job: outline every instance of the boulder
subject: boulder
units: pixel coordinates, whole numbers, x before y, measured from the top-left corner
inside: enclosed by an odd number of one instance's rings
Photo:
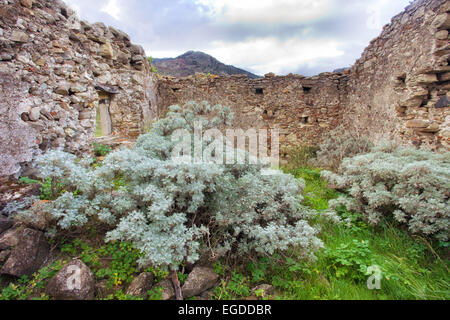
[[[39,270],[49,255],[49,245],[42,232],[30,229],[24,229],[20,234],[17,245],[13,248],[9,257],[0,271],[0,274],[10,275],[12,276],[21,277],[25,275],[30,275]]]
[[[211,288],[215,286],[219,278],[219,275],[215,273],[213,269],[204,267],[195,267],[189,275],[187,279],[182,288],[183,297],[186,298],[197,296]]]
[[[46,291],[48,295],[57,300],[94,300],[95,286],[94,277],[92,272],[80,259],[75,259],[70,262],[59,271],[50,281],[47,287]]]
[[[154,275],[151,273],[146,272],[142,273],[131,282],[126,293],[129,295],[142,297],[145,298],[147,297],[147,291],[148,291],[152,288],[154,279]]]

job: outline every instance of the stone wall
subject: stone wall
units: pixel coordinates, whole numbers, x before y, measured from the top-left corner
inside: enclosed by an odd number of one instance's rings
[[[111,119],[100,119],[111,123],[110,135],[116,136],[135,137],[156,115],[151,111],[156,105],[155,87],[156,81],[146,58],[143,48],[132,44],[128,35],[111,27],[107,27],[101,23],[89,24],[78,19],[73,10],[58,0],[0,0],[0,176],[17,175],[21,169],[20,164],[28,163],[38,154],[49,149],[61,149],[78,154],[87,152],[92,146],[96,129],[96,118],[99,102],[105,106],[105,114]]]
[[[381,35],[372,41],[352,69],[343,73],[325,73],[308,78],[297,75],[279,76],[268,74],[262,79],[249,79],[245,76],[231,76],[197,75],[185,78],[155,77],[147,60],[143,48],[130,42],[130,37],[121,31],[100,23],[91,24],[79,20],[73,11],[59,0],[0,0],[0,177],[20,175],[37,155],[50,149],[60,149],[79,154],[88,152],[99,131],[97,123],[102,123],[101,134],[119,138],[132,139],[146,130],[152,121],[166,113],[168,106],[194,100],[230,106],[235,114],[237,128],[279,128],[282,153],[291,146],[302,144],[319,144],[326,133],[340,125],[366,134],[375,141],[386,138],[417,146],[431,147],[437,150],[450,150],[450,122],[449,103],[450,73],[449,58],[450,4],[445,0],[417,0],[385,26]]]
[[[323,133],[332,129],[340,123],[346,95],[346,84],[348,76],[341,73],[325,73],[315,77],[307,78],[298,75],[276,76],[269,74],[262,79],[250,79],[245,76],[238,75],[232,76],[209,76],[201,74],[183,78],[163,77],[158,80],[158,112],[160,117],[167,112],[167,107],[174,104],[182,104],[189,101],[207,101],[211,104],[220,104],[230,107],[235,114],[234,126],[246,130],[250,128],[262,129],[275,128],[280,129],[280,141],[283,152],[290,146],[301,144],[317,144],[321,140]]]
[[[450,113],[449,109],[450,69],[449,63],[450,55],[449,39],[450,19],[450,3],[445,0],[417,0],[403,12],[392,19],[391,23],[385,26],[381,35],[373,40],[352,68],[348,85],[348,105],[344,119],[350,120],[353,129],[364,131],[375,141],[383,139],[395,139],[402,143],[436,149],[450,149]]]
[[[165,77],[159,80],[158,91],[160,116],[167,110],[167,106],[192,100],[205,100],[211,103],[221,103],[231,107],[237,116],[237,125],[241,127],[271,128],[277,127],[282,130],[281,147],[303,143],[316,144],[320,142],[323,134],[341,124],[345,125],[347,130],[356,130],[361,134],[365,134],[375,142],[394,139],[401,143],[446,150],[450,149],[450,119],[449,106],[450,72],[449,59],[450,55],[449,40],[450,19],[448,0],[417,0],[400,14],[393,18],[391,23],[385,26],[381,35],[372,41],[348,74],[327,73],[309,79],[296,75],[281,77],[268,76],[263,79],[251,80],[241,76],[231,76],[207,77],[203,75],[178,79]],[[255,93],[258,88],[263,90],[263,94]],[[302,87],[311,88],[308,93]]]

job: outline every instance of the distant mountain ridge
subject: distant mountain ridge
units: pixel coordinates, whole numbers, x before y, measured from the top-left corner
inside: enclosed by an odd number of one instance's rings
[[[175,58],[153,58],[152,63],[157,69],[159,74],[180,77],[184,77],[195,74],[196,72],[200,73],[220,75],[226,75],[243,74],[252,79],[261,78],[261,77],[242,69],[229,65],[224,64],[213,57],[205,53],[197,51],[189,51]]]

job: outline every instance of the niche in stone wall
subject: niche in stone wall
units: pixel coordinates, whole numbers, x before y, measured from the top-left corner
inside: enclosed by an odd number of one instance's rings
[[[303,89],[304,93],[310,93],[312,89],[312,87],[311,86],[307,86],[303,85]]]
[[[263,95],[264,93],[264,89],[262,88],[256,88],[255,91],[256,94],[259,95]]]
[[[99,92],[99,101],[97,109],[96,128],[96,137],[101,137],[111,135],[112,131],[112,124],[110,112],[110,106],[112,98],[112,95],[104,92]]]

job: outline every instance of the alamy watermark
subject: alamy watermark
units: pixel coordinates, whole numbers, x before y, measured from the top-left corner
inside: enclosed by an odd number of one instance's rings
[[[196,164],[206,164],[229,165],[233,164],[244,165],[255,165],[259,164],[274,169],[278,169],[280,162],[279,129],[257,129],[251,128],[247,130],[239,129],[227,129],[225,135],[218,129],[213,129],[203,130],[203,126],[201,122],[195,122],[194,127],[194,134],[184,129],[176,130],[172,135],[172,142],[176,143],[172,153],[172,160],[177,163]],[[270,171],[266,171],[265,174],[270,174]]]
[[[70,275],[67,279],[66,285],[69,290],[81,290],[81,268],[75,265],[70,265],[67,270]]]
[[[382,274],[381,269],[378,265],[375,265],[368,267],[366,274],[371,276],[367,279],[367,288],[370,290],[381,290],[381,284]]]

